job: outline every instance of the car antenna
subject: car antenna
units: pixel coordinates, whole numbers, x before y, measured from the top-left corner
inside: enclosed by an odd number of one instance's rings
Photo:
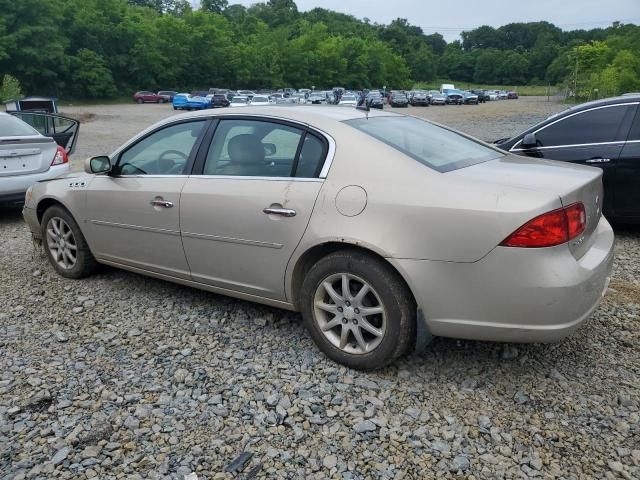
[[[365,113],[366,118],[368,121],[369,116],[370,108],[368,104],[364,104],[366,105],[360,105],[356,107],[357,110],[364,111]]]

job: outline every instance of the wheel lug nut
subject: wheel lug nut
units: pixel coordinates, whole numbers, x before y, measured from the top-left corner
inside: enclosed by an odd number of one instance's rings
[[[360,313],[360,310],[357,308],[355,308],[354,311],[357,315],[358,314]]]
[[[350,306],[350,302],[348,301],[346,301],[346,306]]]
[[[339,307],[337,308],[338,312],[343,312],[343,308],[341,307]]]
[[[352,321],[354,325],[357,325],[358,324],[358,320],[357,319],[353,319]]]
[[[345,318],[342,318],[342,322],[343,324],[347,324],[348,322],[349,321]]]

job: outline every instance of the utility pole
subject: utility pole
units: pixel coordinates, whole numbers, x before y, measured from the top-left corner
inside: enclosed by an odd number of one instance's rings
[[[578,73],[579,53],[579,46],[576,46],[576,62],[575,66],[574,83],[574,97],[577,101],[577,85]]]

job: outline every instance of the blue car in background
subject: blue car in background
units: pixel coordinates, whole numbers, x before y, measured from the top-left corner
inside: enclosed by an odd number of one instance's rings
[[[174,96],[172,101],[173,109],[176,110],[180,109],[187,110],[200,110],[204,109],[211,108],[211,101],[205,97],[201,96],[193,96],[189,94],[185,93],[181,93]]]

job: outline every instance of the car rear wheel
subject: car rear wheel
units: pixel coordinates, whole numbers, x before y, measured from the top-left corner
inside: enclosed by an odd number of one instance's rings
[[[339,251],[331,254],[318,261],[310,270],[303,281],[301,300],[301,308],[304,322],[314,341],[327,356],[337,362],[356,369],[369,370],[383,367],[407,352],[415,340],[416,310],[413,298],[402,278],[387,264],[372,256],[356,251]]]
[[[66,210],[58,206],[53,206],[46,210],[43,216],[41,224],[44,250],[50,262],[58,274],[64,277],[77,279],[90,275],[97,268],[97,263],[91,252],[81,231],[74,219]]]

